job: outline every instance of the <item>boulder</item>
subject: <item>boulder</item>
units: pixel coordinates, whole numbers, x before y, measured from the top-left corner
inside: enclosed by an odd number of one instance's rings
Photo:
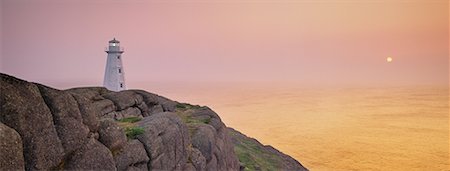
[[[215,141],[216,139],[215,134],[216,134],[214,129],[212,126],[205,124],[200,124],[196,126],[196,131],[194,135],[192,137],[192,146],[200,151],[202,155],[206,160],[207,169],[210,170],[219,170],[219,168],[217,165],[217,159],[215,155],[218,151],[216,146],[215,148]]]
[[[84,144],[87,139],[89,131],[89,128],[83,124],[83,119],[79,110],[78,104],[71,94],[63,91],[58,90],[41,85],[38,84],[38,87],[45,102],[49,108],[53,117],[53,121],[55,125],[56,130],[60,139],[66,155],[70,153]]]
[[[102,99],[104,100],[95,101],[94,103],[96,107],[97,107],[100,112],[99,111],[99,116],[97,117],[102,117],[107,114],[116,110],[116,107],[112,101],[107,99]]]
[[[117,92],[112,92],[102,95],[103,97],[112,101],[117,108],[117,110],[123,110],[129,107],[133,106],[137,106],[142,103],[143,99],[143,97],[137,94],[133,91],[127,90],[123,91]]]
[[[132,140],[127,143],[125,147],[120,150],[115,156],[115,158],[116,166],[119,171],[130,170],[148,170],[147,164],[149,160],[149,158],[142,143],[137,140]]]
[[[158,95],[141,90],[131,90],[129,91],[133,91],[143,97],[143,100],[149,108],[151,108],[156,105],[160,105],[164,112],[165,111],[174,112],[176,108],[177,102],[173,101]],[[150,114],[155,113],[162,112],[158,110],[154,110],[152,113],[150,109]]]
[[[25,166],[23,154],[22,141],[20,136],[14,129],[10,128],[2,123],[0,123],[0,170],[25,170]]]
[[[120,111],[116,111],[117,113],[117,115],[124,117],[122,118],[133,117],[142,117],[141,110],[138,109],[140,108],[134,107],[129,107],[125,109]]]
[[[101,113],[99,109],[95,104],[92,99],[89,98],[89,97],[82,94],[79,94],[71,92],[72,96],[74,97],[78,104],[81,115],[83,119],[83,124],[87,126],[89,128],[90,132],[97,132],[99,125],[98,115]]]
[[[79,149],[72,154],[69,159],[67,159],[63,166],[65,170],[116,170],[115,163],[112,155],[108,148],[106,147],[95,139],[91,138]]]
[[[122,114],[118,112],[114,111],[112,112],[111,112],[103,116],[103,118],[110,118],[115,120],[119,120],[124,118]]]
[[[159,105],[154,105],[150,108],[148,114],[149,112],[149,115],[157,113],[164,112],[164,110],[162,106],[163,105],[157,104]]]
[[[114,111],[110,112],[103,116],[101,117],[104,118],[109,118],[113,119],[118,120],[129,117],[138,117],[143,118],[143,116],[140,109],[136,107],[129,107],[123,110],[118,111]]]
[[[74,88],[66,90],[65,91],[72,93],[77,94],[86,98],[92,101],[97,101],[102,100],[105,98],[101,97],[102,94],[106,94],[110,92],[112,92],[103,87],[82,87],[80,88]]]
[[[205,171],[206,169],[206,161],[205,157],[202,154],[197,148],[191,147],[191,150],[189,156],[189,161],[195,169],[195,170],[200,171]]]
[[[4,74],[0,74],[0,112],[0,122],[17,131],[21,136],[24,149],[25,168],[28,170],[48,170],[57,166],[63,158],[64,150],[55,128],[52,115],[49,108],[46,105],[37,86],[33,84]]]
[[[144,128],[145,133],[137,137],[144,146],[150,158],[150,162],[147,167],[152,170],[180,170],[184,168],[188,158],[187,148],[190,141],[188,131],[186,126],[176,114],[169,112],[165,112],[161,113],[157,113],[145,118],[137,123],[139,126]]]
[[[126,144],[127,140],[127,138],[123,130],[118,125],[114,120],[110,119],[103,119],[105,120],[101,120],[98,133],[99,133],[99,141],[108,148],[112,151],[114,151],[120,149]]]
[[[137,106],[141,112],[142,116],[145,117],[149,116],[149,110],[148,106],[144,103],[142,103]]]
[[[207,107],[201,107],[194,110],[196,111],[192,113],[192,117],[200,119],[209,118],[216,118],[220,120],[220,118],[214,111]]]
[[[239,170],[239,162],[236,157],[234,150],[234,146],[232,144],[231,139],[227,132],[225,124],[221,121],[219,117],[215,112],[210,109],[206,107],[201,107],[195,109],[190,112],[190,116],[194,119],[204,122],[204,123],[195,124],[191,125],[193,132],[191,139],[193,147],[197,148],[202,154],[205,158],[207,163],[206,168],[208,170]]]

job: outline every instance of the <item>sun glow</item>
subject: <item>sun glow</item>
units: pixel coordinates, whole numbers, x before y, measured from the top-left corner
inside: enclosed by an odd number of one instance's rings
[[[386,60],[388,62],[392,62],[393,60],[393,58],[391,57],[387,57]]]

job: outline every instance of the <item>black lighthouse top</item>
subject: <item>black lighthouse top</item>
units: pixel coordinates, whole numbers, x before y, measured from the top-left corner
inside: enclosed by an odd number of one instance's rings
[[[112,39],[114,40],[110,40],[109,43],[120,43],[120,41],[119,41],[114,38]]]

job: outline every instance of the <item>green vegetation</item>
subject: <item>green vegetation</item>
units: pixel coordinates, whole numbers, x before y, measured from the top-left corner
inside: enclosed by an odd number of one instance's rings
[[[194,117],[191,115],[197,111],[197,110],[207,108],[206,106],[193,105],[185,103],[178,103],[176,106],[176,113],[188,127],[189,134],[192,135],[195,133],[199,124],[209,124],[211,120],[212,119],[208,116],[198,117]]]
[[[198,129],[197,124],[187,124],[189,135],[192,137],[197,130]]]
[[[125,130],[125,133],[128,139],[136,139],[137,136],[142,134],[145,132],[144,128],[138,126],[137,127],[135,123],[143,119],[139,117],[126,117],[128,118],[124,118],[117,121],[118,125]]]
[[[200,119],[196,119],[189,115],[189,113],[185,112],[179,112],[179,111],[175,113],[183,120],[183,121],[187,126],[188,127],[189,135],[191,135],[191,136],[195,133],[197,129],[197,125],[200,124],[209,124],[210,122],[210,118]]]
[[[191,110],[186,110],[189,109],[197,109],[199,108],[188,107],[184,107],[186,108],[182,108],[182,110],[177,110],[176,113],[183,121],[184,123],[189,124],[198,124],[202,123],[205,124],[209,124],[211,119],[212,118],[195,118],[191,116],[191,115],[193,111]],[[197,107],[199,106],[195,106],[193,107]],[[201,108],[203,107],[198,107]]]
[[[197,109],[199,109],[203,108],[203,107],[196,105],[192,105],[184,103],[180,103],[176,105],[181,107],[177,107],[177,109],[176,113],[181,119],[184,123],[189,124],[198,124],[200,123],[209,124],[210,121],[211,123],[211,118],[196,118],[192,117],[192,113]]]
[[[234,150],[238,157],[240,162],[245,166],[245,170],[268,170],[266,171],[272,170],[276,170],[280,167],[281,159],[276,155],[264,150],[262,146],[259,145],[252,141],[245,139],[239,138],[239,142],[236,146],[235,144]]]
[[[193,105],[186,103],[178,103],[176,106],[177,109],[183,109],[181,110],[185,109],[183,110],[192,109],[197,109],[204,108],[204,106],[197,105]]]
[[[187,118],[186,116],[186,120],[185,122],[189,124],[190,123],[197,124],[201,123],[208,124],[210,123],[211,118],[197,119],[191,118],[193,117],[188,116]]]
[[[117,121],[122,122],[134,123],[139,121],[143,119],[139,117],[126,117],[128,118],[124,118]]]
[[[136,127],[138,126],[134,127],[129,127],[125,128],[125,132],[127,137],[129,138],[127,139],[136,139],[137,136],[143,134],[145,132],[144,128],[140,127]]]

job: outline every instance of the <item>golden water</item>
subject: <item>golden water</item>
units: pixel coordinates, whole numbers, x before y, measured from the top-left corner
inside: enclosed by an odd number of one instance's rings
[[[449,114],[448,87],[402,87],[380,88],[323,88],[247,87],[205,86],[198,86],[186,87],[150,86],[149,90],[180,101],[208,105],[219,114],[224,122],[229,126],[257,139],[264,144],[269,144],[300,161],[304,165],[311,170],[433,170],[449,170]]]

